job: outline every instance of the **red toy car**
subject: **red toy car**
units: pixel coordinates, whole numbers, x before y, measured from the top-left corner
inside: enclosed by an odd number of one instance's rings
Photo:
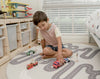
[[[57,60],[53,63],[53,67],[57,69],[58,68],[65,64],[66,62],[70,62],[71,61],[67,58],[64,58],[64,62],[61,66],[60,64],[58,60]]]
[[[38,64],[37,60],[35,63],[31,63],[27,65],[27,68],[28,70],[32,68],[37,65],[38,65]]]
[[[64,64],[60,65],[59,61],[57,60],[53,63],[53,67],[57,69],[58,68],[65,64],[67,62],[65,61],[64,60]]]

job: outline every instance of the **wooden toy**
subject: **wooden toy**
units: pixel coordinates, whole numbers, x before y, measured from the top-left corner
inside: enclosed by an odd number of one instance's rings
[[[38,62],[36,61],[33,62],[27,65],[27,68],[28,70],[32,68],[37,65],[38,65]]]
[[[1,0],[1,5],[0,6],[1,6],[1,10],[2,12],[6,12],[6,13],[4,13],[4,18],[10,17],[11,18],[12,16],[9,15],[11,12],[9,12],[9,9],[10,9],[9,5],[8,5],[8,2],[10,2],[10,0]],[[7,13],[8,15],[6,15]],[[8,12],[9,12],[9,13]]]
[[[26,14],[24,15],[27,16],[26,12],[27,14],[26,10],[26,6],[28,6],[28,4],[26,4],[18,2],[8,2],[9,6],[13,7],[14,8],[10,8],[9,11],[13,13],[11,14],[16,14],[16,17],[20,16],[18,14],[18,12],[22,12]],[[22,10],[18,9],[18,6],[20,6],[24,7],[24,10]]]
[[[10,15],[6,17],[19,17],[19,12],[24,13],[26,18],[27,17],[28,17],[32,15],[32,14],[27,12],[30,10],[32,10],[32,8],[28,7],[26,7],[30,5],[28,4],[17,2],[11,2],[11,0],[1,0],[1,9],[3,12],[7,12],[7,15]],[[17,8],[20,6],[25,8],[22,10],[21,8],[21,10]]]
[[[32,8],[28,7],[26,7],[26,11],[32,10]]]
[[[29,56],[32,52],[34,55],[35,51],[33,50],[31,50],[27,52],[26,55]]]
[[[7,13],[0,10],[0,14],[2,14]]]

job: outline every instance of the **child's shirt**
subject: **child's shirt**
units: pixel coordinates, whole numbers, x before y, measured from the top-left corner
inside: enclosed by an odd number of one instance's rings
[[[50,28],[46,31],[39,30],[38,39],[42,39],[41,40],[45,39],[45,44],[47,45],[51,45],[55,47],[58,46],[57,37],[60,37],[61,35],[60,31],[59,30],[54,23],[53,23]]]

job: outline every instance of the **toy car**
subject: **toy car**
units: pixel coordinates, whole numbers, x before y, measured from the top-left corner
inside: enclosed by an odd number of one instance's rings
[[[57,59],[53,64],[53,67],[57,69],[58,68],[65,64],[66,62],[65,60],[64,62],[61,66],[60,63]]]
[[[32,68],[37,65],[38,65],[38,64],[37,60],[35,63],[31,63],[27,65],[27,68],[28,70]]]
[[[53,64],[53,68],[57,68],[56,69],[60,67],[66,63],[66,62],[70,62],[71,61],[67,58],[64,58],[64,62],[61,66],[60,63],[57,59]]]
[[[31,50],[27,52],[26,55],[29,56],[32,51],[33,55],[35,52],[34,50]]]
[[[64,59],[66,62],[70,62],[70,60],[68,58],[64,58]]]

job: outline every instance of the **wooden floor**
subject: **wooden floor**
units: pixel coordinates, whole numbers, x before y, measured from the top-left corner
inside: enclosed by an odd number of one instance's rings
[[[6,63],[1,66],[0,67],[0,79],[7,79],[6,71],[7,63],[9,62]],[[95,43],[91,44],[87,43],[81,43],[83,44],[92,45],[96,46],[96,44]]]

